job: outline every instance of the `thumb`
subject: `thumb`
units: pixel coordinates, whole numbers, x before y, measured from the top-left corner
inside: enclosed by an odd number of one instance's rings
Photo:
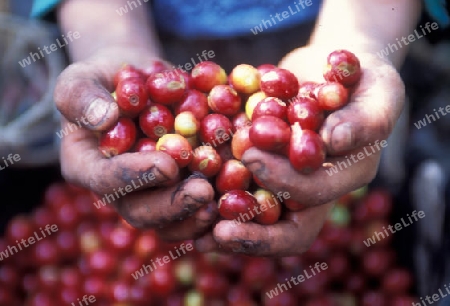
[[[113,90],[112,80],[113,76],[112,70],[108,71],[100,72],[95,65],[90,65],[86,63],[77,63],[71,65],[62,72],[57,81],[54,93],[54,98],[56,106],[66,119],[72,122],[79,122],[91,130],[104,130],[111,126],[118,120],[119,114],[119,110],[117,105],[111,94]]]

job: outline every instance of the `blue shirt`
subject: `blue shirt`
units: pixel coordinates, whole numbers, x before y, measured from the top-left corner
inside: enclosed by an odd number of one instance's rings
[[[188,0],[153,0],[155,22],[159,30],[187,38],[207,37],[211,38],[230,37],[242,35],[256,35],[262,32],[270,32],[300,24],[314,19],[318,14],[321,0]],[[434,19],[443,27],[450,27],[450,20],[449,13],[445,6],[445,0],[424,0],[425,8],[430,15]],[[33,0],[32,17],[41,17],[52,10],[62,0]],[[152,0],[128,0],[125,5],[116,9],[118,16],[133,10]]]
[[[197,0],[153,0],[153,14],[157,27],[161,31],[187,38],[212,38],[231,37],[243,35],[256,35],[262,32],[271,32],[313,20],[319,12],[321,0],[217,0],[213,1]],[[32,17],[41,17],[52,10],[62,0],[34,0],[32,12]],[[117,18],[124,14],[148,4],[149,0],[128,0],[123,6],[116,9]]]

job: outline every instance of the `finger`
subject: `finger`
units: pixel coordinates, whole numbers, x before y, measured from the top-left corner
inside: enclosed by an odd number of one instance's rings
[[[114,124],[117,120],[119,116],[119,109],[110,93],[114,91],[112,83],[114,71],[119,68],[113,65],[105,67],[98,67],[98,65],[91,65],[88,63],[76,63],[71,65],[62,72],[57,80],[54,93],[54,100],[58,109],[68,121],[79,123],[92,130],[104,130]]]
[[[190,239],[195,239],[204,234],[207,229],[209,229],[218,216],[218,210],[216,202],[210,202],[199,209],[193,216],[186,219],[174,222],[166,226],[162,229],[157,229],[157,232],[161,239],[168,241],[178,241]]]
[[[325,221],[329,212],[333,206],[333,202],[323,205],[309,208],[299,212],[286,214],[285,219],[273,225],[261,225],[251,222],[242,223],[237,225],[232,221],[228,220],[219,222],[215,227],[213,233],[215,239],[222,249],[237,253],[242,253],[254,256],[290,256],[300,254],[308,250],[310,246],[317,236]]]
[[[289,160],[283,156],[269,153],[253,148],[247,150],[243,156],[242,161],[247,168],[260,179],[265,186],[276,194],[279,192],[288,192],[292,199],[308,206],[320,205],[336,199],[345,194],[367,184],[375,178],[381,150],[381,145],[380,150],[369,148],[363,148],[350,152],[346,156],[330,158],[326,160],[336,168],[322,167],[310,174],[306,175],[301,174],[292,168]],[[356,158],[361,156],[363,153],[363,159]]]
[[[74,182],[91,190],[101,196],[110,198],[118,194],[123,196],[123,193],[129,193],[130,187],[133,191],[159,185],[176,179],[179,173],[179,169],[175,161],[168,155],[160,151],[140,153],[127,153],[119,155],[109,159],[105,158],[98,149],[98,139],[93,133],[83,128],[78,128],[62,138],[61,153],[61,167],[63,176],[70,182]],[[66,125],[68,121],[63,120],[63,129]]]
[[[159,227],[163,232],[166,225],[173,222],[177,222],[181,225],[189,220],[182,221],[193,215],[202,207],[213,201],[214,197],[214,190],[207,180],[200,178],[190,177],[178,185],[167,188],[159,188],[155,190],[146,190],[128,194],[126,197],[120,199],[114,204],[118,212],[128,223],[137,228],[144,229],[146,228]],[[211,206],[207,206],[206,210],[199,212],[191,222],[195,223],[187,223],[183,225],[184,230],[189,225],[195,225],[199,231],[207,225],[209,225],[214,214],[214,210],[210,211]],[[193,227],[189,233],[195,232]],[[173,226],[168,229],[173,230]]]

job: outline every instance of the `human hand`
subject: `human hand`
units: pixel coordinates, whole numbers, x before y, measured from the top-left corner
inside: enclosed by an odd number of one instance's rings
[[[214,191],[211,185],[203,178],[192,176],[172,187],[162,187],[166,183],[180,180],[179,168],[176,163],[170,156],[161,152],[127,153],[107,159],[99,152],[97,134],[113,125],[119,117],[119,110],[110,93],[114,90],[113,78],[117,70],[125,63],[141,67],[150,67],[158,59],[146,57],[146,51],[129,48],[110,48],[98,52],[86,60],[71,65],[59,76],[55,90],[54,96],[57,107],[63,115],[62,128],[68,132],[61,140],[61,161],[62,173],[66,180],[88,188],[105,199],[113,199],[111,203],[122,217],[133,226],[137,228],[156,228],[164,233],[163,238],[170,240],[179,240],[195,238],[208,228],[217,216],[217,208],[213,201]],[[80,129],[78,123],[83,124]]]
[[[351,154],[364,153],[364,158],[355,162],[334,174],[331,169],[323,167],[308,175],[302,175],[292,168],[288,159],[282,156],[263,152],[255,148],[249,149],[244,155],[242,161],[272,192],[288,192],[292,200],[302,203],[307,208],[298,212],[286,212],[275,225],[260,225],[252,222],[248,222],[237,225],[228,220],[220,221],[215,227],[212,235],[206,236],[197,241],[197,246],[201,251],[223,250],[257,256],[284,256],[297,255],[306,251],[315,239],[323,225],[333,204],[333,200],[372,181],[376,174],[382,147],[374,147],[375,153],[369,148],[363,149],[368,145],[385,140],[391,132],[401,112],[404,102],[404,86],[398,73],[390,63],[370,54],[354,52],[360,59],[363,72],[362,78],[355,88],[348,105],[330,115],[324,123],[320,133],[326,145],[328,154],[327,163],[349,162]],[[293,51],[282,60],[280,67],[285,68],[296,74],[300,81],[310,81],[323,82],[322,70],[328,53],[319,48],[305,47]]]

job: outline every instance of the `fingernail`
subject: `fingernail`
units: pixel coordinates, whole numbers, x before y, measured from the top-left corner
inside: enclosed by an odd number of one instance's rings
[[[332,133],[331,138],[330,145],[331,143],[331,148],[335,151],[342,151],[351,149],[353,144],[353,125],[350,123],[344,123],[335,127]]]
[[[107,102],[102,99],[98,98],[91,103],[85,113],[85,116],[88,122],[91,126],[95,127],[101,124],[106,119],[112,103]]]

